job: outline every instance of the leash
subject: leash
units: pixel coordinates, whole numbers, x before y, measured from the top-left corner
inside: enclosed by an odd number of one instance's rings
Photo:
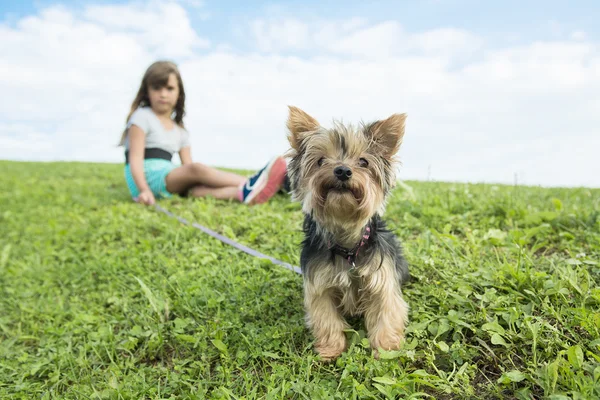
[[[282,266],[299,274],[303,274],[300,268],[266,255],[230,239],[208,228],[196,223],[192,223],[181,217],[174,214],[155,203],[154,207],[159,211],[167,215],[176,219],[185,224],[193,227],[215,238],[240,250],[258,258],[267,259],[276,264]]]

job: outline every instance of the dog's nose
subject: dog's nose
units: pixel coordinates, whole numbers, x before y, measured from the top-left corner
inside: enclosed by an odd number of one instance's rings
[[[334,169],[334,174],[339,180],[344,181],[349,180],[352,175],[352,171],[349,167],[343,166],[339,166]]]

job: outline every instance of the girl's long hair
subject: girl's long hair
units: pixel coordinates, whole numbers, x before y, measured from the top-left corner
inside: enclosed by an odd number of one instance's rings
[[[130,111],[126,119],[126,124],[131,116],[139,107],[150,106],[148,91],[149,87],[159,88],[167,85],[170,74],[173,73],[177,79],[179,87],[179,95],[174,112],[175,113],[174,120],[177,125],[184,128],[183,119],[185,112],[185,92],[180,72],[176,64],[169,61],[157,61],[148,67],[144,75],[140,86],[136,96],[132,103]],[[119,146],[124,145],[127,134],[127,128],[125,128],[121,136]]]

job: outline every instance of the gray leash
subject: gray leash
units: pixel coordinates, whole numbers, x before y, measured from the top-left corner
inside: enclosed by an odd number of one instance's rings
[[[299,274],[303,274],[300,268],[261,253],[248,247],[234,241],[208,228],[196,223],[191,223],[185,219],[172,213],[155,203],[155,208],[159,211],[167,215],[176,219],[185,224],[200,230],[209,235],[240,250],[258,258],[268,259],[275,264],[280,265]]]

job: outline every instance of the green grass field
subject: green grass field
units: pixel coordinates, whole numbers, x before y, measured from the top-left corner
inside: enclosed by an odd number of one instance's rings
[[[301,275],[247,255],[161,213],[130,201],[120,165],[68,163],[19,163],[0,160],[0,399],[353,399],[406,398],[467,399],[594,399],[600,396],[600,189],[549,189],[507,186],[409,182],[395,191],[387,212],[389,224],[402,240],[414,279],[403,291],[411,308],[406,343],[400,352],[384,352],[381,360],[373,360],[360,319],[348,333],[351,346],[336,363],[322,364],[312,349],[312,338],[303,323]],[[252,207],[209,199],[174,199],[160,202],[163,207],[271,256],[298,265],[302,216],[299,207],[282,194],[268,204]]]

